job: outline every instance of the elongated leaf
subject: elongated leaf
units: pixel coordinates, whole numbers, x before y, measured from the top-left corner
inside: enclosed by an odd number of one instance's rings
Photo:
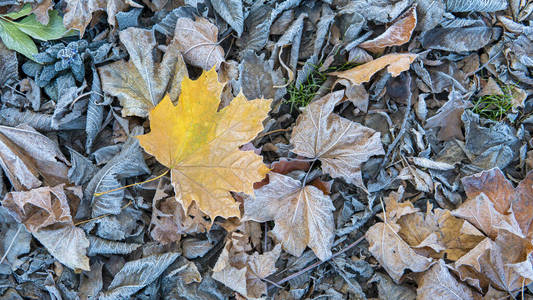
[[[100,295],[99,299],[104,300],[110,300],[120,298],[127,298],[154,281],[167,269],[169,265],[173,263],[179,255],[179,253],[163,253],[128,262],[124,266],[115,276],[108,289],[108,291]]]
[[[24,16],[25,16],[29,15],[32,11],[31,5],[29,4],[25,4],[21,10],[17,12],[12,12],[1,16],[7,17],[13,20],[15,20]]]
[[[21,31],[29,35],[34,38],[45,41],[49,40],[53,40],[61,38],[66,34],[67,30],[64,26],[62,17],[59,16],[57,11],[50,11],[50,19],[47,25],[44,25],[39,22],[34,14],[28,16],[15,24]]]
[[[242,0],[214,0],[216,1],[211,1],[211,3],[216,12],[238,33],[236,34],[240,37],[243,31],[244,22],[243,13],[243,9]]]
[[[102,91],[100,79],[99,75],[94,66],[92,66],[92,84],[91,89],[93,93],[91,93],[87,107],[87,114],[86,125],[85,130],[87,134],[86,145],[86,153],[91,153],[91,148],[95,138],[101,129],[104,116],[104,106],[100,104]]]
[[[141,246],[141,244],[120,242],[109,240],[104,239],[93,236],[89,236],[90,245],[88,251],[87,256],[94,256],[100,254],[108,255],[111,254],[128,254],[132,252]]]
[[[447,0],[446,3],[447,10],[451,12],[492,12],[507,9],[507,0]]]
[[[23,32],[14,24],[0,19],[0,37],[7,48],[14,50],[22,54],[32,60],[34,60],[33,55],[39,53],[36,46],[32,39]]]

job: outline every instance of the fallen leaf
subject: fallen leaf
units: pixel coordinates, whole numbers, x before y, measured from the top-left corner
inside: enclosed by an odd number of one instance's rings
[[[252,254],[248,254],[249,248],[247,237],[238,233],[233,233],[232,238],[228,240],[213,269],[213,273],[212,278],[220,282],[248,299],[253,299],[260,298],[267,294],[267,285],[261,280],[276,272],[275,264],[281,252],[281,248],[279,244],[270,251],[260,254],[256,252]]]
[[[469,282],[473,286],[484,289],[488,288],[489,283],[496,288],[507,292],[512,293],[529,284],[533,279],[533,267],[531,257],[533,250],[533,245],[530,239],[526,239],[518,236],[505,230],[501,230],[493,242],[489,237],[479,243],[475,248],[455,262],[454,268],[460,276],[461,280]]]
[[[502,228],[502,226],[511,226],[506,229],[518,235],[523,235],[531,237],[533,234],[533,212],[530,208],[533,201],[533,172],[529,172],[522,182],[514,189],[512,185],[504,176],[501,170],[497,168],[493,168],[470,176],[464,177],[462,181],[468,200],[458,208],[457,214],[464,214],[467,209],[462,206],[466,206],[474,212],[470,215],[476,220],[471,222],[475,225],[477,223],[489,232],[492,232],[488,235],[494,238],[498,228]],[[481,208],[474,208],[469,202],[474,201],[479,202],[483,200],[485,206],[494,208],[488,208],[480,211]],[[506,224],[500,224],[502,217]],[[491,213],[490,217],[482,214]]]
[[[80,37],[83,37],[86,28],[91,21],[93,13],[97,11],[106,11],[108,18],[108,23],[113,26],[115,26],[115,16],[117,12],[124,10],[130,6],[140,8],[144,7],[131,0],[109,0],[105,1],[101,0],[66,0],[66,4],[65,13],[63,21],[65,26],[69,29],[75,29],[80,31]]]
[[[421,275],[418,281],[417,299],[424,300],[443,300],[454,299],[461,300],[478,299],[482,296],[471,290],[471,289],[465,284],[455,279],[442,259],[439,262],[433,265],[430,270]]]
[[[359,47],[375,53],[381,52],[384,48],[402,45],[409,41],[417,23],[416,5],[415,5],[402,14],[384,33],[373,39],[359,44]]]
[[[48,24],[49,20],[48,10],[49,10],[53,9],[52,4],[52,0],[44,0],[39,3],[35,4],[34,4],[32,9],[32,13],[35,14],[36,18],[41,24],[46,25]]]
[[[489,1],[483,0],[471,0],[467,1],[463,0],[446,0],[446,5],[447,11],[452,12],[493,12],[501,10],[506,10],[508,2],[504,0],[493,0]]]
[[[98,68],[103,91],[118,98],[123,107],[121,116],[134,116],[145,117],[160,101],[167,92],[173,102],[178,96],[180,83],[183,77],[187,75],[187,69],[175,43],[170,44],[160,63],[155,61],[153,53],[156,43],[154,31],[131,27],[119,32],[120,40],[125,46],[131,58],[128,62],[122,60]]]
[[[450,140],[455,138],[457,139],[464,140],[464,136],[462,132],[462,127],[461,116],[466,108],[471,107],[471,103],[469,101],[465,101],[460,93],[456,91],[451,91],[448,96],[448,101],[439,109],[435,115],[427,119],[425,126],[427,128],[440,128],[438,134],[439,140],[444,141]]]
[[[474,27],[467,27],[447,28],[439,27],[426,31],[419,41],[425,49],[434,49],[455,52],[475,51],[485,46],[493,39],[497,38],[501,33],[501,28],[497,27],[478,26]],[[476,39],[472,39],[471,36],[476,36]]]
[[[409,69],[412,62],[416,59],[417,55],[409,53],[396,53],[385,55],[366,63],[345,71],[328,73],[331,75],[350,80],[355,86],[369,81],[372,76],[383,68],[387,67],[387,71],[394,77],[398,76],[400,73]]]
[[[398,285],[394,283],[388,275],[381,273],[375,273],[368,283],[372,283],[377,282],[378,291],[379,295],[379,299],[384,300],[395,300],[399,299],[408,300],[416,300],[416,294],[413,289],[406,285]]]
[[[294,146],[292,152],[305,157],[321,160],[323,171],[336,178],[341,177],[348,183],[363,187],[361,171],[361,165],[368,160],[371,156],[384,154],[379,132],[344,118],[332,113],[337,103],[342,99],[344,92],[341,90],[327,95],[307,106],[304,111],[298,118],[292,133],[291,142]]]
[[[270,183],[254,191],[254,196],[245,199],[243,220],[253,220],[259,222],[275,221],[275,226],[272,233],[286,251],[295,256],[300,256],[308,245],[320,260],[325,260],[331,256],[331,251],[334,235],[333,204],[330,198],[317,188],[310,185],[303,187],[301,182],[284,175],[273,173],[269,173]]]
[[[72,209],[75,210],[82,197],[82,191],[80,186],[66,186],[63,184],[53,187],[43,187],[23,192],[9,192],[2,201],[2,204],[19,223],[23,223],[28,231],[32,233],[57,260],[70,268],[75,269],[89,270],[89,260],[86,254],[86,250],[89,246],[89,240],[87,239],[83,230],[74,226],[73,220],[71,214]]]
[[[432,265],[433,259],[417,254],[398,234],[400,228],[399,224],[379,222],[374,225],[366,232],[365,236],[369,243],[369,250],[396,283],[398,284],[405,270],[409,269],[415,272],[422,272],[426,270]]]
[[[260,156],[250,151],[242,151],[238,148],[252,139],[263,130],[262,120],[267,116],[270,106],[271,100],[257,100],[248,101],[241,93],[226,107],[218,111],[222,86],[217,80],[217,73],[213,70],[203,73],[195,82],[184,77],[177,107],[173,105],[169,97],[165,97],[150,113],[151,132],[137,137],[145,151],[155,156],[158,161],[171,169],[171,180],[177,197],[186,211],[193,202],[214,221],[216,216],[227,218],[240,216],[239,206],[231,196],[230,191],[253,194],[253,183],[262,180],[268,171]]]
[[[243,9],[243,5],[242,0],[222,0],[216,1],[211,2],[215,11],[237,32],[237,36],[240,37],[243,31],[244,23]]]
[[[188,18],[179,18],[177,21],[174,34],[174,40],[179,50],[182,54],[186,62],[198,67],[202,68],[207,71],[214,67],[218,69],[220,63],[224,61],[224,49],[217,43],[218,35],[218,28],[207,20],[200,17],[194,21]]]
[[[114,277],[106,292],[100,294],[98,299],[107,300],[128,297],[132,295],[141,289],[155,281],[178,257],[181,254],[177,253],[169,252],[170,253],[156,254],[136,260],[127,262]]]
[[[49,185],[56,185],[68,182],[68,165],[70,164],[60,150],[56,143],[27,125],[23,124],[16,127],[0,126],[0,158],[2,168],[16,191],[23,191],[38,187],[42,184]]]

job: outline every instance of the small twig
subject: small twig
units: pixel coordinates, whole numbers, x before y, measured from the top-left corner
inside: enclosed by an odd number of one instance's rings
[[[286,129],[281,128],[283,129],[278,129],[263,133],[259,134],[257,137],[257,138],[261,138],[268,135],[275,133],[282,132],[290,131],[292,129],[290,128],[284,128]]]
[[[2,264],[5,259],[10,251],[13,245],[14,245],[14,241],[15,241],[21,229],[24,225],[19,224],[18,228],[15,234],[6,251],[3,256],[0,260],[0,264]]]
[[[76,226],[93,221],[101,219],[108,216],[113,215],[109,213],[97,217],[85,220],[80,221],[74,224],[74,226]],[[121,210],[125,209],[126,208],[132,204],[132,203],[131,199],[127,204],[122,207],[121,206]]]
[[[166,175],[170,170],[171,169],[167,169],[165,172],[158,176],[141,182],[131,184],[117,188],[103,192],[95,193],[94,194],[95,197],[101,196],[109,193],[127,188],[132,186],[139,185],[153,181],[158,179]]]
[[[332,255],[331,257],[324,261],[318,261],[315,263],[297,272],[292,274],[276,283],[277,285],[281,285],[286,282],[295,278],[309,271],[330,260],[344,253],[354,247],[362,241],[365,237],[366,236],[361,236],[360,238],[340,251]]]

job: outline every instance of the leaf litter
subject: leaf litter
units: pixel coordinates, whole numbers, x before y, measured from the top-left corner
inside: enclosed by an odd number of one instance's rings
[[[0,1],[0,299],[318,299],[528,299],[533,297],[533,179],[532,30],[533,4],[528,1],[443,0],[325,1],[287,0],[259,1],[237,0],[206,1],[127,0],[97,1]]]

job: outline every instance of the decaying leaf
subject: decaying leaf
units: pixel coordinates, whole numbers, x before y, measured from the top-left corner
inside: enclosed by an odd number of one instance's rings
[[[128,62],[122,60],[98,68],[104,92],[117,97],[123,107],[122,116],[133,116],[146,117],[149,111],[159,103],[165,94],[169,94],[172,101],[177,99],[180,83],[183,77],[187,75],[186,67],[175,43],[170,44],[160,63],[155,62],[153,53],[156,43],[154,31],[131,27],[120,32],[120,39],[131,56]]]
[[[479,299],[480,295],[473,291],[466,285],[456,280],[450,272],[443,260],[439,260],[439,262],[433,265],[430,270],[426,271],[420,278],[418,284],[419,286],[417,290],[417,299],[424,300],[444,300],[453,299],[470,300]]]
[[[188,18],[179,18],[177,21],[174,34],[174,40],[179,50],[182,54],[186,62],[198,67],[202,68],[207,71],[214,67],[218,69],[220,63],[224,61],[224,51],[222,47],[218,45],[217,41],[218,37],[218,28],[207,20],[203,18],[199,18],[195,21]]]
[[[438,135],[438,139],[445,141],[455,138],[464,140],[464,136],[461,127],[462,126],[461,117],[465,109],[471,106],[470,101],[465,101],[460,93],[456,91],[452,91],[448,96],[448,101],[439,109],[435,115],[427,119],[425,127],[428,128],[433,128],[437,127],[440,128]]]
[[[302,156],[320,160],[322,164],[322,169],[333,177],[343,178],[348,183],[363,187],[362,175],[360,171],[362,163],[366,162],[371,156],[385,154],[380,139],[380,133],[332,113],[336,105],[342,98],[344,93],[342,90],[327,95],[307,106],[304,112],[300,115],[292,132],[291,143],[295,146],[292,152]]]
[[[83,230],[74,226],[73,220],[71,212],[74,212],[82,197],[81,187],[77,186],[66,186],[62,184],[54,187],[43,187],[23,192],[12,192],[8,193],[2,202],[2,206],[6,207],[11,215],[19,222],[24,224],[27,230],[33,234],[54,257],[69,268],[76,269],[89,270],[89,260],[86,254],[86,250],[89,246],[89,242]]]
[[[171,169],[171,178],[177,198],[186,211],[194,201],[200,210],[207,214],[213,222],[216,216],[229,217],[241,217],[238,205],[229,192],[243,192],[249,194],[253,194],[253,183],[262,180],[269,170],[263,163],[261,157],[251,151],[240,151],[239,147],[254,138],[263,128],[261,121],[267,116],[271,100],[256,100],[248,101],[241,93],[225,108],[218,111],[222,86],[217,80],[217,74],[214,69],[204,73],[195,81],[186,78],[182,81],[181,92],[177,106],[173,105],[169,97],[165,97],[155,109],[150,112],[150,120],[151,132],[137,137],[145,150],[156,157],[159,162]]]
[[[60,150],[56,143],[27,125],[23,124],[16,127],[0,126],[0,159],[2,168],[16,191],[23,191],[38,187],[43,183],[46,185],[55,185],[68,182],[68,165],[70,164]]]
[[[377,37],[371,40],[359,44],[359,47],[370,51],[375,53],[380,52],[387,47],[403,45],[409,41],[417,23],[416,5],[414,5],[397,19],[386,31]]]
[[[453,12],[492,12],[502,10],[506,10],[508,2],[504,0],[446,0],[446,7],[448,11]]]
[[[497,37],[501,34],[501,28],[495,27],[494,28],[482,26],[476,27],[444,28],[439,27],[432,29],[424,33],[421,39],[422,46],[427,49],[434,49],[458,52],[475,51],[485,46],[493,39]],[[472,39],[471,36],[476,36],[476,39]]]
[[[115,14],[120,11],[124,10],[130,6],[139,8],[143,7],[131,0],[109,0],[105,1],[99,0],[66,0],[67,5],[65,9],[65,14],[63,21],[66,28],[79,30],[82,37],[83,37],[85,30],[91,21],[93,13],[99,11],[106,11],[108,18],[108,23],[113,26],[115,26]]]
[[[398,76],[400,73],[409,69],[412,62],[416,59],[417,55],[409,53],[395,53],[385,55],[366,63],[345,71],[329,73],[332,75],[350,80],[355,85],[361,84],[369,81],[372,76],[383,68],[387,67],[387,71],[394,77]]]
[[[179,253],[168,252],[170,253],[156,254],[140,259],[127,262],[117,274],[116,274],[107,291],[99,295],[99,299],[108,299],[106,300],[116,299],[122,297],[129,297],[154,281],[178,258]]]
[[[228,287],[242,295],[248,299],[253,299],[260,298],[268,293],[266,283],[261,280],[276,272],[275,264],[281,252],[281,246],[278,244],[270,251],[260,254],[256,252],[252,254],[247,254],[251,249],[247,236],[239,233],[233,233],[231,239],[228,240],[213,269],[213,279],[219,281]]]
[[[303,187],[301,182],[284,175],[270,172],[269,177],[270,183],[255,191],[254,196],[247,198],[244,202],[244,213],[243,220],[253,220],[259,222],[275,221],[275,226],[272,232],[276,239],[281,242],[284,249],[292,255],[300,256],[308,245],[320,260],[325,260],[331,256],[331,247],[333,243],[334,233],[333,211],[334,207],[330,198],[317,188],[311,185]]]

